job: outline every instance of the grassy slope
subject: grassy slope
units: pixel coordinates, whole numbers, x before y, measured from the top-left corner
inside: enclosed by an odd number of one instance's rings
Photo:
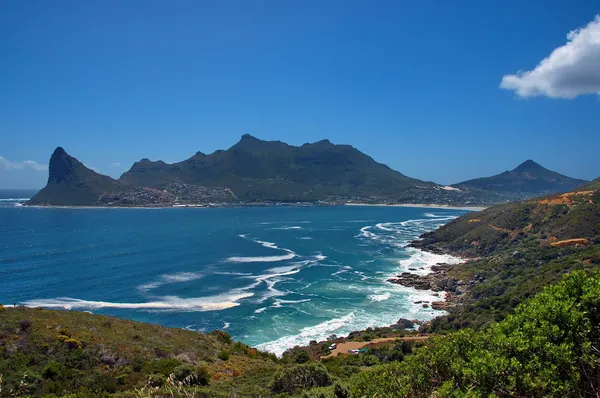
[[[228,396],[231,391],[246,392],[245,396],[269,393],[268,384],[277,368],[274,356],[258,352],[240,343],[231,342],[225,333],[204,334],[80,312],[37,309],[19,307],[0,311],[0,373],[2,377],[2,386],[0,396],[6,396],[11,389],[16,390],[22,379],[29,386],[21,389],[20,394],[71,393],[77,391],[81,394],[122,392],[142,388],[146,385],[150,376],[161,379],[160,373],[166,376],[179,366],[185,364],[207,369],[211,378],[209,387],[196,387],[210,396]],[[59,370],[56,376],[47,369],[51,360]]]
[[[519,303],[537,292],[546,285],[555,283],[566,273],[576,269],[592,269],[600,266],[600,183],[596,182],[581,188],[573,194],[551,196],[528,201],[497,206],[478,213],[472,213],[460,218],[433,232],[426,234],[414,245],[425,250],[454,253],[474,259],[451,269],[449,275],[472,284],[472,288],[462,299],[463,305],[451,309],[449,316],[436,319],[432,325],[433,330],[456,329],[467,326],[479,327],[490,322],[500,320]],[[586,239],[583,247],[552,245],[567,239]]]

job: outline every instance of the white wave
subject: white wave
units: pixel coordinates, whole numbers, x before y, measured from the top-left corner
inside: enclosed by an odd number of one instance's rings
[[[279,248],[275,243],[271,242],[258,240],[253,241],[261,245],[266,248],[284,251],[288,254],[277,256],[249,256],[251,257],[238,256],[228,257],[225,261],[233,263],[241,263],[264,262],[275,262],[284,261],[292,259],[296,257],[296,253],[288,249],[283,248]],[[247,235],[239,235],[240,237],[247,238]]]
[[[218,272],[214,272],[214,274],[218,275],[222,275],[239,276],[250,276],[253,274],[251,273],[237,272],[219,271]]]
[[[365,281],[366,280],[370,278],[363,273],[364,272],[358,271],[354,271],[354,274],[359,275],[361,277],[361,281]]]
[[[268,307],[261,307],[263,308],[259,308],[254,311],[255,314],[258,314],[264,312],[266,310],[267,310]]]
[[[431,213],[425,213],[424,216],[426,217],[433,218],[444,217],[446,216],[442,216]]]
[[[379,223],[374,226],[377,228],[386,231],[392,232],[397,231],[394,229],[389,227],[394,224],[392,223]]]
[[[262,278],[265,279],[269,277],[283,276],[292,274],[296,273],[300,271],[299,268],[298,263],[294,264],[289,266],[284,266],[271,268],[266,271],[270,273],[268,274],[258,276],[258,278]]]
[[[316,261],[321,261],[327,259],[327,256],[326,256],[322,254],[317,254],[319,255],[316,255],[312,258]]]
[[[158,298],[159,300],[151,302],[133,303],[120,303],[114,302],[82,300],[68,297],[44,300],[33,300],[27,301],[23,304],[30,307],[61,308],[70,310],[73,309],[93,309],[108,308],[154,310],[169,310],[185,312],[193,312],[216,311],[239,306],[239,300],[253,296],[253,293],[245,292],[239,292],[237,293],[228,293],[220,295],[194,298],[182,298],[174,296],[167,296]]]
[[[365,226],[360,229],[361,235],[362,236],[366,238],[375,238],[376,236],[376,235],[368,230],[374,226]]]
[[[463,260],[457,257],[445,254],[436,254],[413,248],[405,248],[406,252],[409,256],[409,258],[400,260],[398,262],[402,271],[413,273],[420,275],[425,275],[431,272],[431,266],[441,263],[456,264],[460,264]]]
[[[313,326],[302,328],[297,335],[284,336],[273,341],[260,344],[255,347],[261,350],[271,352],[279,356],[286,350],[297,345],[306,345],[312,340],[325,340],[330,334],[343,327],[352,323],[355,318],[355,313],[352,312],[342,317],[332,319]]]
[[[258,243],[264,247],[272,249],[279,249],[279,248],[275,243],[271,242],[256,240],[254,241],[257,243]]]
[[[376,302],[383,301],[390,299],[392,296],[390,292],[385,292],[387,293],[379,294],[373,294],[368,296],[369,300]]]
[[[224,329],[228,329],[230,327],[230,323],[228,322],[224,322],[224,324],[222,328],[224,331]]]
[[[313,238],[312,237],[304,236],[303,237],[299,237],[296,239],[305,240],[313,240]]]
[[[162,275],[158,281],[153,282],[146,284],[138,286],[138,290],[145,292],[158,287],[166,284],[181,283],[196,280],[202,278],[204,275],[200,273],[188,272],[181,272],[179,273]]]
[[[310,299],[290,300],[276,299],[271,308],[280,308],[285,304],[296,304],[300,303],[309,302],[312,300]]]
[[[275,230],[298,230],[303,228],[300,226],[285,226],[281,227],[273,228]]]
[[[335,276],[340,274],[345,273],[352,269],[352,267],[348,266],[343,266],[337,271],[331,274],[331,276]]]
[[[264,262],[276,262],[290,260],[297,256],[295,253],[287,253],[289,254],[278,256],[268,256],[246,257],[230,257],[226,259],[227,262],[236,263],[241,263]]]
[[[29,198],[2,198],[1,200],[0,198],[0,202],[18,202],[27,201],[31,199]]]

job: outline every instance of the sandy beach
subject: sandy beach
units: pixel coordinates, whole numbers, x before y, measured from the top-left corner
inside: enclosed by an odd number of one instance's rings
[[[369,206],[392,207],[407,207],[420,208],[443,209],[468,210],[471,211],[481,211],[486,209],[488,207],[482,206],[454,206],[439,204],[380,204],[358,203],[345,203],[346,206]]]

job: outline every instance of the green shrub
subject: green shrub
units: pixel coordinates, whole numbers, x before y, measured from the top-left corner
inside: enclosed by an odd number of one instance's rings
[[[111,375],[105,374],[98,374],[95,378],[92,388],[96,391],[101,391],[110,393],[114,393],[118,391],[118,386],[116,378]]]
[[[322,364],[310,363],[302,364],[282,369],[275,375],[271,388],[274,393],[283,393],[285,392],[292,393],[300,389],[309,389],[315,387],[322,387],[330,385],[332,382],[331,378],[326,368]]]
[[[161,374],[153,374],[149,376],[148,381],[148,385],[152,387],[161,387],[165,384],[166,380],[165,376]]]
[[[41,374],[44,379],[56,380],[59,379],[63,372],[64,367],[62,365],[55,361],[49,361],[44,367]]]
[[[176,380],[181,382],[186,385],[198,385],[203,386],[208,385],[210,380],[210,376],[208,370],[204,367],[198,367],[187,364],[178,366],[173,372],[173,375]]]
[[[231,336],[227,333],[221,330],[215,330],[211,332],[210,331],[209,335],[213,336],[219,341],[225,344],[231,344],[232,340]]]
[[[181,362],[175,359],[171,358],[164,358],[157,360],[144,363],[143,369],[148,373],[153,374],[161,374],[167,377],[172,373],[173,373],[175,369],[181,365]]]
[[[401,363],[375,366],[354,377],[351,386],[351,395],[358,397],[430,397],[471,396],[476,397],[503,396],[554,397],[596,396],[597,373],[600,356],[594,347],[600,346],[600,274],[588,279],[584,272],[578,271],[565,278],[559,285],[550,287],[518,307],[513,315],[500,322],[478,332],[467,329],[431,340],[429,344]]]
[[[230,356],[227,350],[221,350],[218,354],[217,358],[218,357],[221,360],[225,361],[229,360]]]

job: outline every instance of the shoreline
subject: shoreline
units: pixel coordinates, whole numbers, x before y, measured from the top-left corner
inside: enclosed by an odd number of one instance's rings
[[[466,206],[438,204],[409,203],[405,204],[381,204],[359,203],[345,203],[344,206],[352,206],[375,207],[400,207],[423,208],[440,209],[459,210],[480,211],[484,210],[488,208],[488,206]]]
[[[323,203],[319,204],[307,203],[292,204],[282,203],[258,203],[236,204],[215,204],[211,205],[203,204],[176,205],[162,206],[119,206],[71,205],[28,205],[25,203],[21,203],[13,207],[32,208],[69,209],[202,209],[260,207],[339,207],[344,206],[367,207],[404,207],[413,208],[438,209],[476,211],[481,211],[489,208],[485,206],[458,206],[439,204],[425,204],[421,203],[409,204],[391,204],[351,203]]]

